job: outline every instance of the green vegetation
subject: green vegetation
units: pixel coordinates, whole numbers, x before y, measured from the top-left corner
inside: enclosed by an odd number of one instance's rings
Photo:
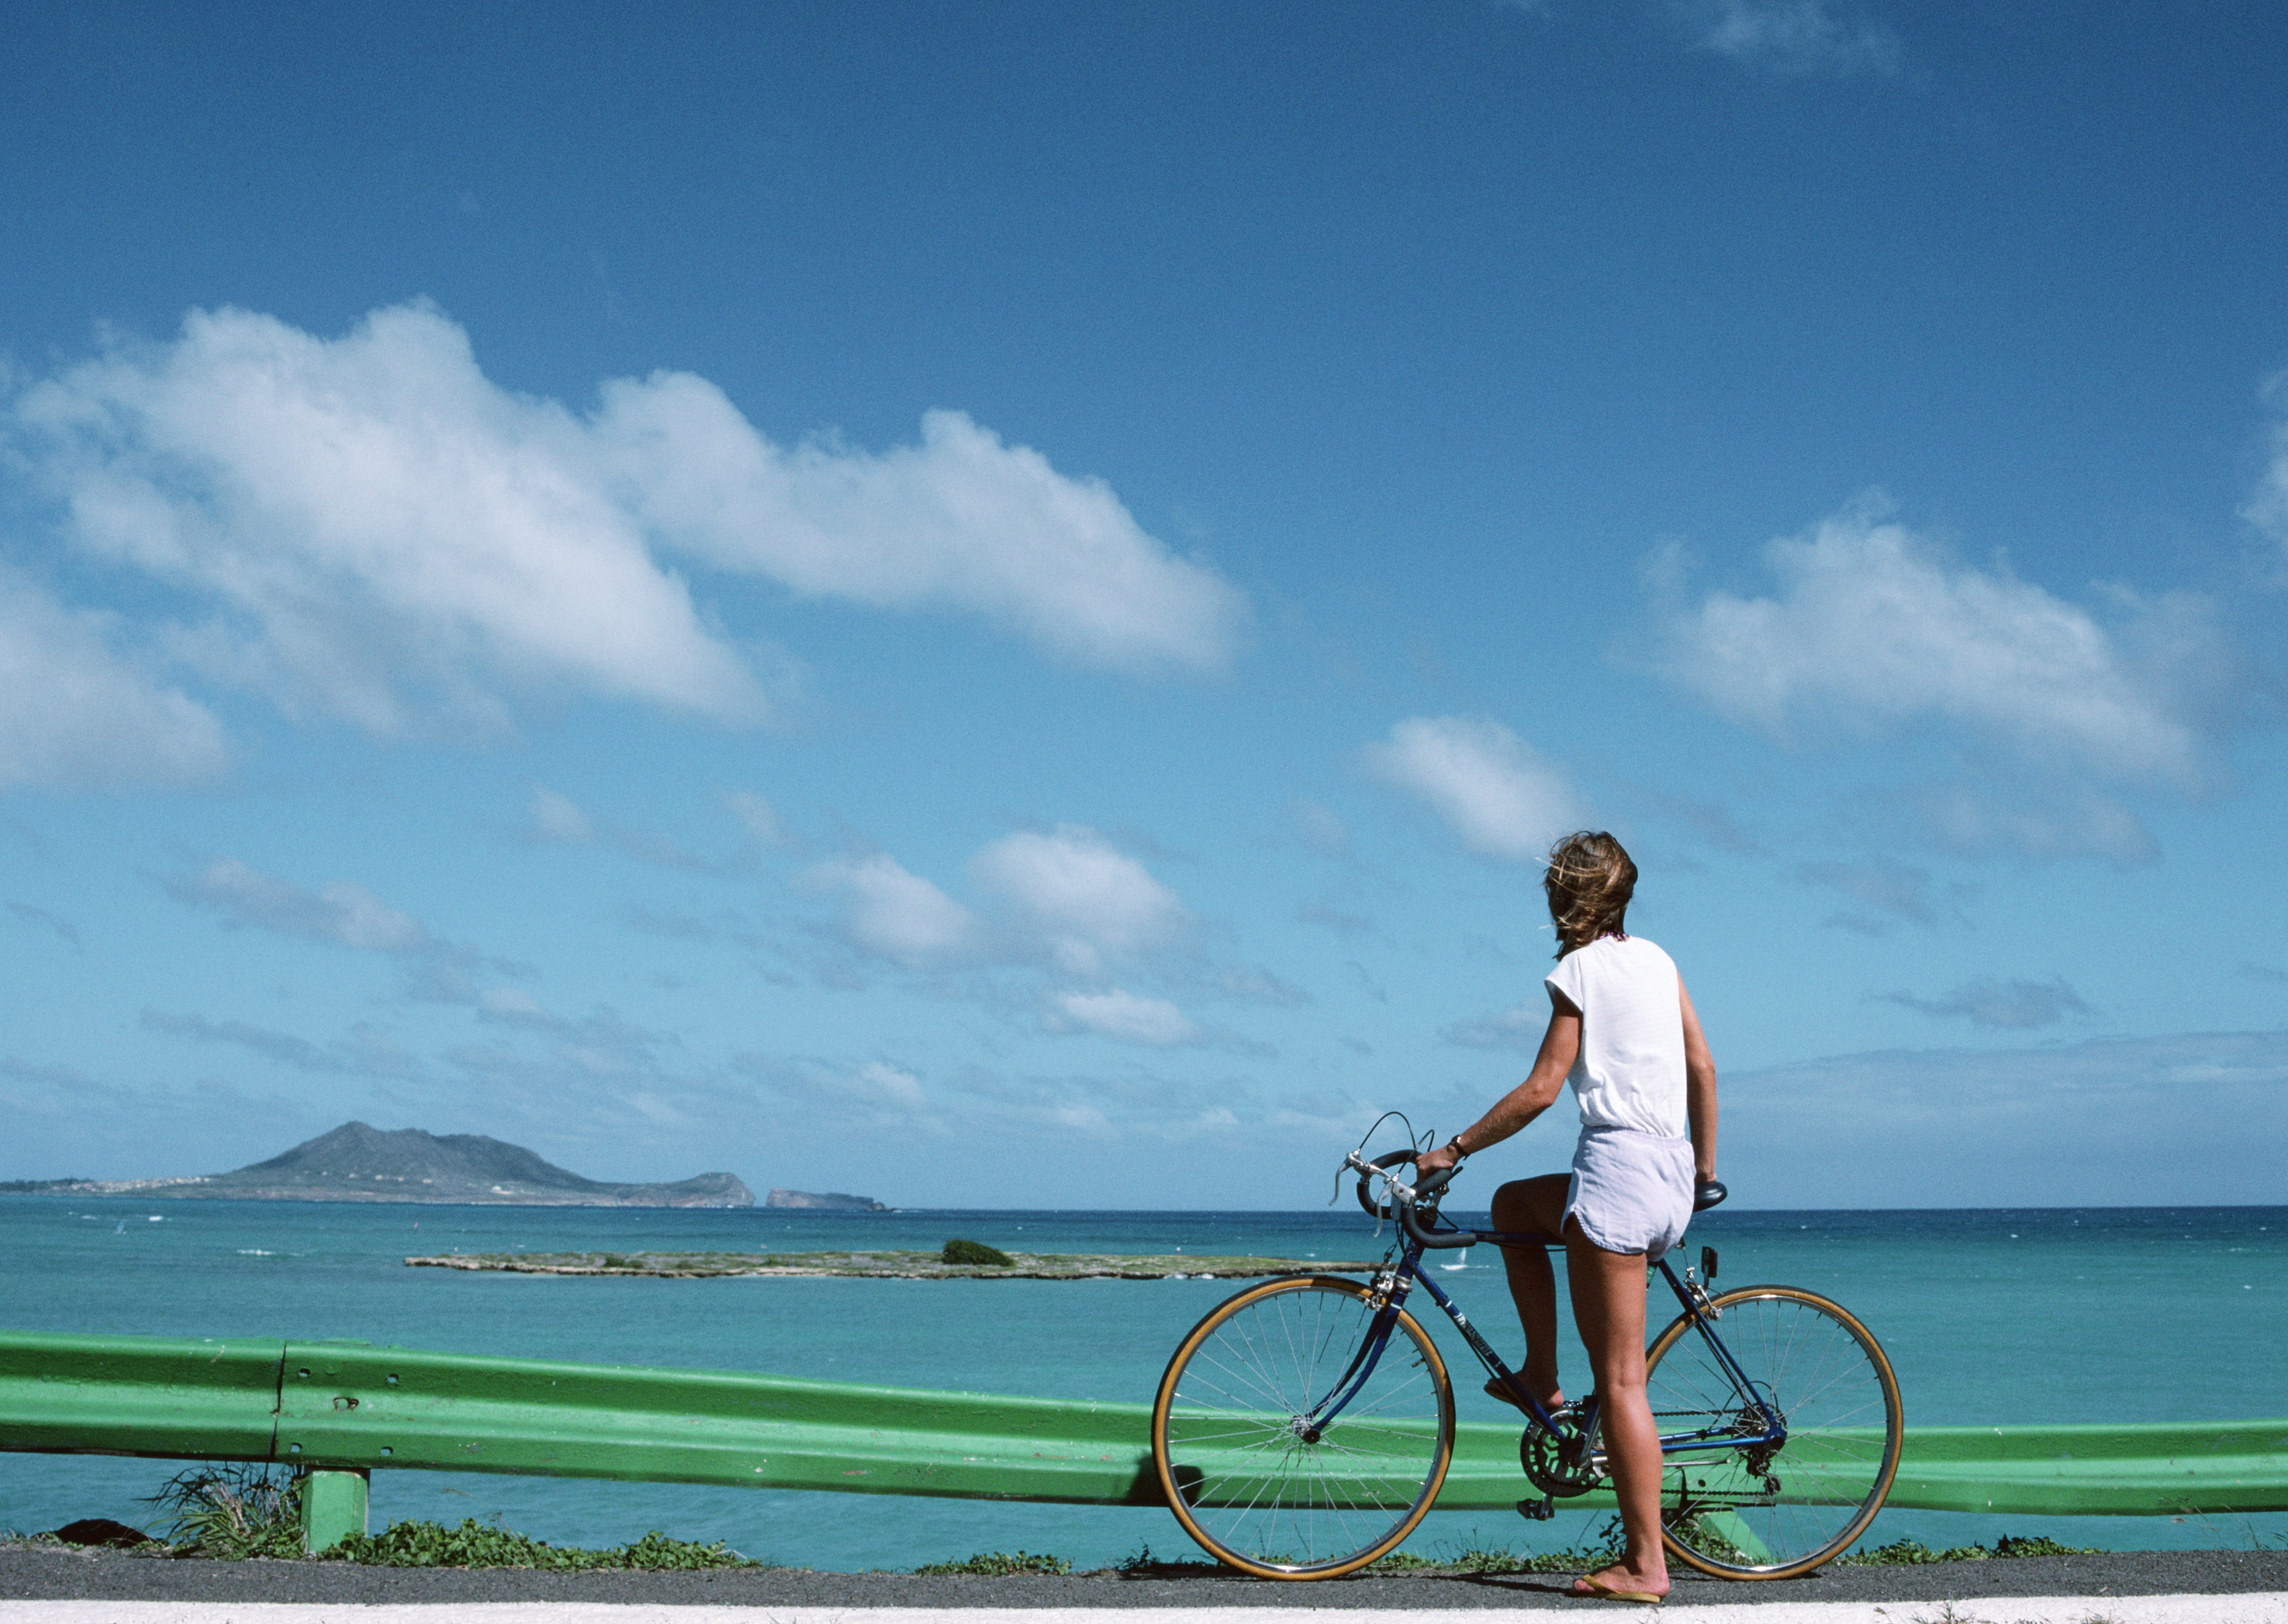
[[[507,1568],[575,1571],[608,1570],[681,1571],[762,1566],[727,1549],[721,1541],[707,1544],[675,1540],[654,1530],[632,1544],[607,1550],[553,1547],[525,1535],[466,1519],[455,1529],[430,1521],[394,1523],[381,1535],[354,1534],[321,1557],[379,1566],[440,1568]]]
[[[1903,1540],[1883,1547],[1851,1553],[1838,1559],[1839,1565],[1917,1565],[1938,1563],[2072,1555],[2101,1554],[2096,1548],[2079,1548],[2064,1545],[2045,1536],[2022,1537],[2002,1536],[1991,1549],[1975,1545],[1935,1550],[1912,1540]]]
[[[985,1244],[965,1239],[956,1238],[948,1240],[943,1247],[940,1261],[949,1265],[1013,1267],[1014,1261],[1008,1254]]]
[[[1013,1555],[998,1552],[981,1553],[962,1561],[926,1565],[912,1570],[918,1576],[963,1575],[990,1577],[1006,1577],[1024,1574],[1059,1575],[1071,1573],[1073,1565],[1068,1559],[1046,1555],[1034,1555],[1021,1551]]]
[[[304,1554],[300,1517],[301,1476],[269,1467],[226,1463],[203,1465],[178,1474],[148,1500],[167,1521],[169,1541],[180,1555],[234,1560],[258,1557],[291,1558]]]

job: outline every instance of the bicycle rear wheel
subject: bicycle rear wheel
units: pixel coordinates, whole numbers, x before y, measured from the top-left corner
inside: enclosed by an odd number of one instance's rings
[[[1879,1511],[1896,1470],[1902,1437],[1901,1405],[1895,1376],[1872,1335],[1848,1311],[1814,1293],[1784,1287],[1753,1287],[1724,1293],[1712,1301],[1719,1318],[1713,1329],[1763,1401],[1784,1421],[1786,1438],[1778,1446],[1745,1442],[1720,1448],[1678,1450],[1679,1434],[1706,1440],[1756,1438],[1767,1430],[1705,1332],[1681,1316],[1664,1331],[1648,1354],[1650,1406],[1668,1450],[1663,1462],[1662,1513],[1665,1545],[1688,1565],[1722,1578],[1779,1579],[1806,1573],[1847,1549]]]
[[[1397,1547],[1431,1507],[1450,1462],[1455,1423],[1450,1379],[1431,1340],[1412,1316],[1397,1310],[1378,1358],[1360,1381],[1380,1311],[1378,1295],[1362,1283],[1333,1276],[1271,1281],[1234,1295],[1201,1320],[1179,1345],[1160,1382],[1150,1424],[1154,1460],[1170,1507],[1187,1532],[1219,1561],[1254,1575],[1287,1580],[1330,1578],[1354,1572]],[[1356,1390],[1337,1414],[1326,1415],[1328,1402],[1356,1381]]]

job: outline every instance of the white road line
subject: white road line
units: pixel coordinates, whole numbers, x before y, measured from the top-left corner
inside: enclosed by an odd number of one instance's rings
[[[1394,1615],[1408,1624],[1483,1624],[1514,1612],[1473,1610],[1232,1608],[947,1608],[674,1605],[535,1603],[383,1604],[0,1600],[0,1624],[1391,1624]],[[1598,1617],[1628,1613],[1668,1624],[2288,1624],[2288,1592],[2213,1595],[1975,1598],[1950,1601],[1683,1604],[1644,1611],[1613,1603],[1593,1605]],[[1579,1617],[1593,1606],[1585,1603],[1551,1612]]]

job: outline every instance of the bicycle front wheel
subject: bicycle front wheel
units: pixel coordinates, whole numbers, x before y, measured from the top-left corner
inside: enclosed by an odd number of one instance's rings
[[[1664,1331],[1648,1354],[1650,1405],[1664,1441],[1662,1508],[1664,1544],[1684,1562],[1713,1576],[1779,1580],[1805,1573],[1847,1549],[1879,1511],[1896,1470],[1902,1438],[1901,1405],[1895,1376],[1872,1335],[1843,1308],[1810,1292],[1783,1287],[1752,1287],[1715,1296],[1716,1325],[1705,1330],[1681,1316]],[[1712,1340],[1720,1338],[1761,1401],[1784,1422],[1785,1440],[1776,1445],[1752,1442],[1768,1430]]]
[[[1156,1394],[1150,1427],[1154,1461],[1170,1508],[1189,1534],[1219,1560],[1253,1575],[1283,1580],[1317,1580],[1353,1573],[1397,1547],[1428,1511],[1450,1463],[1455,1422],[1451,1387],[1444,1364],[1422,1327],[1403,1310],[1386,1310],[1370,1287],[1334,1276],[1271,1281],[1234,1295],[1202,1319],[1182,1341],[1168,1365]],[[1379,1349],[1370,1341],[1387,1328]]]

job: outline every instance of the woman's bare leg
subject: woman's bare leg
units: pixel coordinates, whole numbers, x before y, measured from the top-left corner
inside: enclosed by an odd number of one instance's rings
[[[1588,1241],[1576,1219],[1566,1224],[1569,1284],[1576,1320],[1595,1374],[1604,1439],[1627,1543],[1623,1561],[1592,1576],[1609,1588],[1663,1596],[1670,1588],[1659,1521],[1661,1458],[1657,1430],[1648,1405],[1645,1357],[1646,1256],[1610,1253]]]
[[[1502,1248],[1508,1283],[1526,1339],[1526,1355],[1521,1375],[1534,1398],[1552,1407],[1561,1400],[1557,1353],[1558,1335],[1553,1269],[1543,1247]],[[1492,1224],[1497,1231],[1558,1236],[1571,1176],[1557,1174],[1505,1184],[1497,1191],[1492,1204]]]

